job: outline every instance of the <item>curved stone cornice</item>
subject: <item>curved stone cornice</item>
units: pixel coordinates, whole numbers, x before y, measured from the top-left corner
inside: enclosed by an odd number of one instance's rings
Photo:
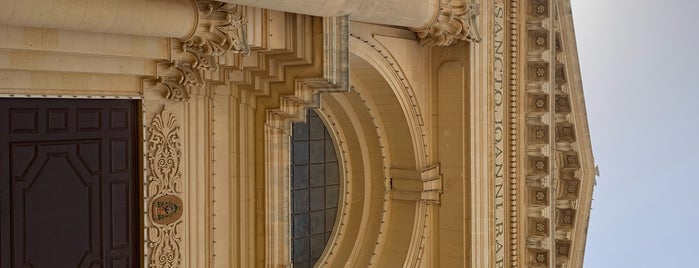
[[[424,27],[420,28],[411,28],[416,31],[419,39],[419,43],[423,45],[427,45],[448,46],[453,44],[460,40],[464,40],[472,42],[480,42],[481,38],[476,26],[475,18],[479,13],[479,5],[474,2],[468,2],[465,0],[439,0],[439,10],[433,21]]]
[[[247,55],[251,52],[246,39],[246,28],[247,20],[242,15],[242,6],[233,4],[209,0],[197,0],[195,3],[198,13],[196,29],[192,35],[186,38],[178,40],[181,44],[181,51],[173,51],[182,60],[173,60],[170,65],[170,71],[163,75],[159,75],[158,81],[167,89],[166,99],[178,101],[188,100],[192,88],[198,88],[204,85],[204,72],[218,71],[219,57],[231,52]]]

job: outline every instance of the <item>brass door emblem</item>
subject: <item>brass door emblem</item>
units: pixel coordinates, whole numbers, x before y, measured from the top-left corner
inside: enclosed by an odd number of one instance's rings
[[[181,218],[182,214],[182,208],[183,210],[182,200],[178,196],[172,195],[164,195],[154,200],[151,206],[151,216],[154,223],[165,225],[170,224],[175,222]]]

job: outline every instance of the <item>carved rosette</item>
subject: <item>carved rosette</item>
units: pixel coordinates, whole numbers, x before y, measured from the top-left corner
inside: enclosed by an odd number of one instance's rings
[[[179,126],[175,117],[169,113],[163,112],[155,116],[148,130],[147,156],[148,168],[146,197],[148,204],[146,233],[148,241],[147,245],[148,255],[148,267],[179,267],[181,262],[181,251],[183,223],[182,219],[175,219],[171,222],[164,224],[156,215],[163,215],[152,209],[157,201],[163,197],[179,200],[182,193],[181,148],[181,143],[179,135]],[[165,211],[165,215],[176,215],[179,211],[172,211],[171,209],[181,210],[181,203],[179,207],[175,206]]]
[[[247,55],[251,52],[246,39],[246,27],[247,21],[242,14],[243,7],[239,5],[208,0],[197,0],[196,4],[198,11],[198,23],[195,31],[191,37],[181,40],[181,51],[174,51],[174,55],[184,59],[171,61],[171,71],[167,74],[159,77],[159,81],[167,90],[166,99],[178,101],[188,100],[192,88],[198,88],[204,85],[204,72],[217,71],[220,63],[220,58],[230,52]]]
[[[427,45],[448,46],[454,44],[460,40],[464,40],[472,42],[480,42],[481,38],[476,26],[475,19],[479,12],[479,4],[472,2],[468,2],[465,0],[440,0],[440,6],[437,14],[431,23],[422,28],[414,28],[419,38],[419,43],[423,45]]]

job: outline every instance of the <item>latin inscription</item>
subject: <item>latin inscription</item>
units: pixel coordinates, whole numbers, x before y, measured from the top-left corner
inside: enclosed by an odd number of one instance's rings
[[[493,95],[494,117],[493,141],[494,143],[494,190],[493,194],[494,198],[494,243],[495,251],[494,268],[505,268],[505,230],[504,165],[504,128],[503,124],[504,112],[504,96],[503,92],[504,74],[504,5],[502,1],[495,1],[494,9],[495,13],[494,20],[494,87]]]

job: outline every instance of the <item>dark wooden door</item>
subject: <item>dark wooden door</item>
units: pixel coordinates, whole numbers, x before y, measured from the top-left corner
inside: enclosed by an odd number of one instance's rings
[[[138,267],[139,255],[138,247],[139,235],[138,183],[136,111],[134,101],[125,100],[0,99],[0,264],[1,268],[28,267],[40,268],[105,267]]]

